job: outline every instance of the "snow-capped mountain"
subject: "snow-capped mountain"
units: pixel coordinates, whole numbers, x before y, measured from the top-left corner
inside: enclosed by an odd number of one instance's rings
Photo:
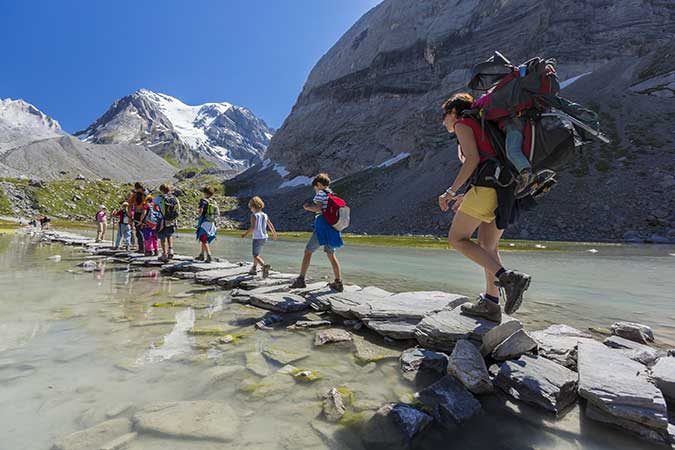
[[[0,154],[10,149],[38,140],[65,135],[57,121],[42,112],[37,108],[31,104],[20,99],[14,100],[9,98],[0,100]]]
[[[74,134],[84,141],[94,143],[119,143],[144,145],[156,153],[184,164],[193,164],[204,158],[216,163],[223,168],[241,170],[261,161],[274,130],[269,127],[246,108],[226,103],[209,103],[194,106],[188,105],[171,96],[142,89],[135,93],[115,101],[108,111],[85,130]]]

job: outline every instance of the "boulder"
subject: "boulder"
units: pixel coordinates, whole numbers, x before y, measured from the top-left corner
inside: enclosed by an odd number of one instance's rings
[[[300,311],[306,309],[308,306],[307,300],[299,295],[280,292],[276,293],[255,294],[249,296],[249,303],[257,307],[273,311],[286,313]]]
[[[412,348],[404,351],[400,357],[400,363],[403,377],[411,381],[415,381],[419,377],[429,378],[435,381],[439,378],[447,374],[448,366],[448,359],[447,355],[433,351],[420,348]]]
[[[338,422],[346,412],[346,410],[342,396],[336,388],[331,388],[325,395],[323,401],[323,413],[327,420],[331,422]]]
[[[385,337],[398,340],[415,339],[415,331],[416,327],[419,322],[418,320],[380,320],[364,319],[363,324],[365,324],[368,328]]]
[[[57,439],[51,450],[89,450],[93,448],[97,449],[111,441],[131,431],[131,422],[125,418],[119,418],[106,421],[87,429],[79,431]]]
[[[448,372],[452,374],[471,392],[475,394],[483,394],[493,391],[493,386],[489,376],[485,362],[479,351],[475,345],[466,340],[460,340],[456,344],[449,358],[448,367]]]
[[[334,328],[320,331],[315,334],[314,345],[321,346],[327,344],[337,343],[352,342],[352,335],[347,331],[342,329]]]
[[[368,449],[378,450],[376,449],[388,450],[407,449],[414,436],[428,426],[433,420],[431,416],[408,405],[402,404],[386,404],[377,410],[377,411],[370,419],[364,428],[362,435],[363,442]]]
[[[586,400],[591,409],[587,409],[587,415],[591,418],[629,429],[648,439],[655,435],[666,437],[668,424],[666,404],[662,393],[650,380],[645,366],[628,358],[625,354],[593,341],[583,341],[578,344],[579,395]]]
[[[576,366],[577,345],[580,340],[591,339],[591,334],[562,324],[558,324],[550,326],[544,330],[535,331],[529,334],[538,343],[538,355],[542,356],[566,367],[575,370]]]
[[[620,349],[624,353],[631,359],[646,365],[652,365],[661,357],[663,353],[647,345],[642,344],[617,336],[610,336],[603,341],[606,346],[616,349]]]
[[[525,354],[517,360],[507,361],[501,364],[494,383],[502,390],[516,399],[545,409],[557,414],[575,402],[577,395],[577,381],[578,377],[576,373],[544,357]]]
[[[617,336],[643,344],[654,341],[654,337],[652,329],[648,326],[637,323],[620,321],[612,324],[611,329],[612,334]]]
[[[424,404],[431,409],[433,417],[442,425],[448,428],[453,428],[473,417],[481,411],[481,405],[467,389],[454,377],[450,375],[446,375],[445,377],[421,391],[417,395],[418,399]]]
[[[664,357],[659,359],[657,363],[652,367],[651,372],[652,379],[654,380],[664,396],[671,400],[675,401],[675,357]]]
[[[537,348],[537,344],[535,340],[528,335],[522,328],[510,336],[495,348],[491,356],[498,361],[502,361],[510,359],[514,359],[525,353],[529,352]]]
[[[421,320],[415,331],[415,335],[419,343],[423,346],[435,349],[444,350],[451,350],[459,339],[471,339],[481,342],[486,333],[500,324],[483,318],[469,316],[462,314],[460,308],[456,308],[451,310],[443,310],[428,316]],[[503,316],[501,324],[515,320],[507,316]]]
[[[481,354],[485,357],[491,354],[496,347],[514,333],[522,328],[521,322],[515,319],[504,321],[502,319],[502,323],[492,328],[483,336],[480,350]]]

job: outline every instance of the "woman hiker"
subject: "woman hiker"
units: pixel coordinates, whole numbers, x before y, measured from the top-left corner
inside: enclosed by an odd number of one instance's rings
[[[141,220],[144,212],[145,201],[147,194],[145,187],[141,182],[135,182],[134,189],[131,193],[127,201],[129,205],[128,210],[129,217],[133,218],[132,226],[138,247],[137,251],[144,254],[145,250],[144,239],[142,229],[142,224]]]
[[[96,242],[102,242],[104,239],[107,226],[107,209],[105,205],[100,205],[98,211],[95,216],[95,220],[97,224],[97,233]]]
[[[486,289],[475,302],[461,305],[463,314],[483,317],[493,321],[501,321],[501,309],[499,305],[500,287],[504,290],[506,300],[504,308],[505,313],[512,314],[519,308],[523,298],[523,294],[529,286],[531,278],[528,274],[504,268],[498,251],[498,245],[504,230],[498,229],[496,225],[497,194],[495,188],[471,185],[464,195],[458,195],[458,191],[472,176],[482,164],[496,154],[486,134],[482,132],[480,123],[474,119],[462,117],[462,111],[471,109],[474,99],[469,93],[460,93],[452,96],[443,105],[443,124],[449,133],[456,134],[458,145],[458,155],[462,165],[453,183],[437,200],[441,211],[448,211],[450,203],[455,214],[448,236],[449,244],[465,256],[481,266],[485,270]],[[471,237],[478,228],[478,243],[472,242]]]

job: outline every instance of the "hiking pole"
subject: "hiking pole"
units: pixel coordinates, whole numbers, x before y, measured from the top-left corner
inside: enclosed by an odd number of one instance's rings
[[[115,237],[115,225],[114,214],[112,220],[111,218],[112,224],[112,231],[111,246],[114,247]]]

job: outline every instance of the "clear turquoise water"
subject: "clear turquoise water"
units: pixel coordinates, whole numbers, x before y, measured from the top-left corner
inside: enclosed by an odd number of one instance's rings
[[[198,292],[189,300],[212,305],[209,309],[151,308],[152,303],[176,300],[175,296],[196,288],[192,284],[158,277],[153,271],[125,272],[106,265],[104,272],[82,273],[75,266],[83,257],[77,248],[36,244],[24,235],[0,235],[0,437],[0,450],[48,449],[58,436],[89,427],[106,419],[106,413],[124,404],[133,405],[124,415],[155,401],[206,399],[230,403],[245,419],[236,444],[182,443],[145,435],[127,447],[133,449],[328,448],[308,424],[319,413],[318,398],[332,386],[348,385],[363,403],[374,405],[408,398],[416,390],[401,378],[395,360],[364,367],[356,363],[348,350],[318,351],[312,348],[313,333],[255,332],[220,353],[202,349],[209,339],[189,337],[184,331],[194,324],[242,331],[243,322],[260,317],[258,312],[229,302],[226,292]],[[531,329],[561,322],[580,328],[606,327],[618,319],[639,321],[653,327],[660,346],[675,346],[675,248],[661,246],[601,246],[595,254],[582,247],[562,253],[540,252],[505,252],[505,264],[527,271],[535,277],[519,316]],[[584,419],[577,408],[558,420],[494,396],[482,399],[487,414],[455,432],[429,431],[416,441],[415,448],[446,448],[450,439],[461,449],[629,449],[652,448],[643,442]],[[452,251],[362,247],[346,247],[339,252],[347,282],[375,285],[394,291],[413,290],[444,290],[474,295],[482,288],[481,270]],[[257,400],[238,388],[243,379],[259,380],[245,369],[217,384],[209,378],[209,370],[219,365],[243,366],[245,352],[256,351],[268,344],[312,353],[301,365],[321,371],[325,378],[316,383],[279,386],[282,398]],[[269,242],[263,255],[278,270],[296,272],[304,245],[300,242]],[[250,241],[220,237],[214,247],[216,255],[235,261],[249,258]],[[317,253],[311,273],[316,279],[331,273],[324,255]],[[186,234],[177,241],[177,251],[186,255],[196,251],[198,245]],[[338,432],[338,448],[348,448],[358,430]],[[162,325],[136,326],[160,320],[177,322]],[[61,254],[61,262],[48,261],[47,256]]]

